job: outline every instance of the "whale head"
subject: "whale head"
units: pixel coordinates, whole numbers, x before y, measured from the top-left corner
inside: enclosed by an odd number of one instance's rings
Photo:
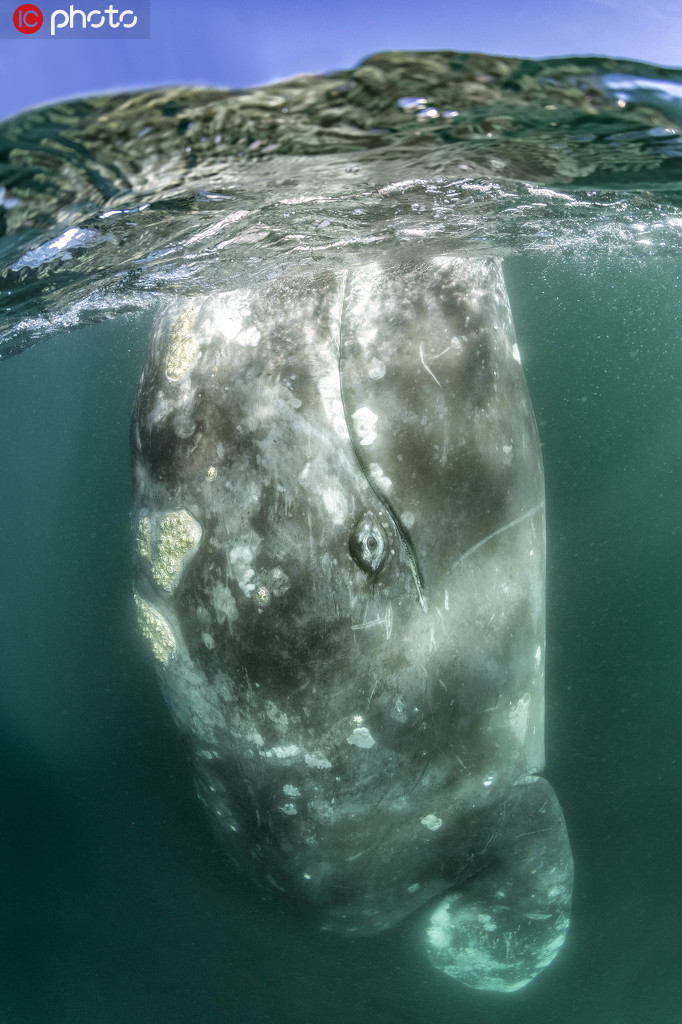
[[[453,885],[453,865],[465,860],[462,821],[476,821],[512,782],[543,765],[544,525],[542,461],[500,268],[493,260],[442,258],[430,262],[298,276],[169,306],[157,320],[133,415],[131,430],[137,543],[135,596],[141,629],[153,648],[165,697],[188,743],[200,792],[235,862],[257,880],[318,904],[331,926],[349,931],[379,931]]]

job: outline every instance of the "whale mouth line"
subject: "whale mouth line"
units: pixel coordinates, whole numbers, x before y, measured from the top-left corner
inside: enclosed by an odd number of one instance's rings
[[[339,379],[339,388],[346,425],[351,446],[356,463],[368,485],[385,510],[393,525],[410,569],[419,603],[425,614],[428,610],[423,575],[420,568],[415,549],[408,532],[396,511],[386,496],[379,491],[376,484],[367,471],[359,454],[353,431],[350,426],[352,418],[349,414],[343,383],[342,365],[344,353],[344,336],[343,327],[347,288],[348,271],[344,271],[342,275],[339,328],[339,348],[337,364]]]
[[[504,524],[474,544],[455,560],[449,570],[448,575],[454,572],[459,566],[479,549],[495,537],[513,528],[545,508],[545,503],[542,501],[507,523]]]

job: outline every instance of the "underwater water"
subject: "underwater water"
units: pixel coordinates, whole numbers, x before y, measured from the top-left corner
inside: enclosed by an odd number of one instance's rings
[[[504,69],[466,67],[454,84],[412,70],[399,81],[398,135],[425,131],[384,164],[353,134],[321,144],[297,125],[283,171],[273,158],[252,162],[243,155],[276,144],[263,128],[239,125],[236,156],[223,152],[186,170],[185,126],[176,168],[168,156],[151,170],[139,141],[177,137],[178,109],[169,104],[157,122],[129,132],[113,101],[72,104],[52,142],[45,126],[58,116],[30,113],[2,127],[4,205],[2,347],[7,358],[0,367],[3,493],[0,723],[2,775],[0,1019],[11,1024],[236,1020],[242,1022],[450,1021],[579,1024],[682,1021],[679,941],[682,729],[679,689],[682,438],[680,251],[676,72],[575,61],[568,72],[511,60]],[[430,968],[414,919],[378,937],[351,940],[318,931],[300,906],[255,891],[224,859],[195,795],[190,770],[135,627],[131,593],[129,418],[156,306],[165,294],[223,287],[318,262],[389,260],[405,245],[425,254],[448,251],[500,256],[544,453],[548,522],[546,770],[566,815],[576,866],[572,924],[558,959],[525,989],[512,995],[470,991]],[[225,134],[234,101],[199,95],[196,106]],[[466,130],[453,140],[444,116],[471,98]],[[371,74],[362,85],[374,104],[389,104]],[[335,152],[342,145],[347,176],[332,182]],[[111,157],[117,135],[131,142],[126,162]],[[83,139],[96,125],[98,174]],[[110,183],[117,176],[135,196],[127,206]],[[521,124],[504,122],[498,86]],[[565,162],[537,161],[556,145]],[[499,127],[486,125],[486,102],[496,109]],[[266,98],[241,107],[269,110]],[[289,231],[290,210],[303,211]]]

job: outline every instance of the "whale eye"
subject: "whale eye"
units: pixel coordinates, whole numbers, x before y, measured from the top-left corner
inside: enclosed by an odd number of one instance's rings
[[[385,532],[375,516],[372,512],[367,512],[356,522],[349,539],[349,550],[354,560],[363,571],[373,574],[378,572],[383,567],[388,554],[388,542]]]

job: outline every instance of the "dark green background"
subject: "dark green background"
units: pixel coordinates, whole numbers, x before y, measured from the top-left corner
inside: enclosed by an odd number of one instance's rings
[[[128,419],[152,317],[123,320],[52,340],[0,366],[1,477],[0,586],[0,1024],[312,1024],[430,1022],[434,1024],[682,1024],[681,696],[682,540],[682,312],[679,264],[665,258],[627,259],[587,254],[508,258],[504,264],[520,345],[543,442],[547,483],[548,565],[547,776],[558,791],[577,861],[574,917],[567,944],[556,962],[525,990],[513,995],[472,993],[429,968],[417,919],[378,939],[347,940],[315,932],[299,907],[263,899],[222,860],[194,794],[190,773],[134,627],[130,583]]]

